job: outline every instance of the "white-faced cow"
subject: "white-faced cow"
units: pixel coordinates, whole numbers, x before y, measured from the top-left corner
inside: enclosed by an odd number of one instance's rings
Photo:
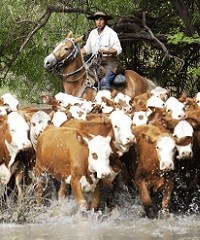
[[[99,136],[93,136],[79,130],[65,127],[57,127],[49,125],[38,138],[36,156],[35,174],[37,179],[36,194],[36,201],[37,205],[40,205],[42,199],[43,185],[41,180],[42,172],[48,172],[51,176],[60,181],[64,181],[66,183],[71,185],[74,194],[78,205],[81,207],[89,207],[84,195],[85,192],[92,192],[92,203],[90,208],[94,209],[98,209],[100,198],[99,199],[100,194],[98,185],[99,179],[110,178],[114,174],[113,170],[110,166],[110,161],[109,159],[112,152],[110,145],[110,136],[105,137]]]

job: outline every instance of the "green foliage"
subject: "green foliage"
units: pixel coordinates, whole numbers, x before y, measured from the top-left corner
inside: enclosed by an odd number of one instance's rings
[[[196,43],[200,43],[200,37],[196,34],[191,37],[186,36],[183,32],[177,32],[177,33],[173,35],[169,35],[168,38],[168,43],[176,45],[181,44],[187,45]]]
[[[113,24],[123,16],[133,16],[138,14],[142,11],[148,11],[148,17],[153,21],[149,26],[154,34],[158,33],[168,36],[168,46],[170,46],[170,52],[184,60],[187,56],[188,66],[184,71],[184,80],[191,82],[191,78],[196,78],[199,74],[199,67],[196,60],[199,56],[199,50],[195,52],[194,49],[200,43],[199,35],[188,37],[184,35],[184,24],[174,10],[170,1],[156,0],[149,1],[141,0],[132,1],[128,0],[114,0],[108,1],[92,0],[88,1],[80,0],[72,1],[44,0],[18,0],[14,1],[8,0],[3,0],[0,11],[0,22],[1,26],[0,37],[0,87],[9,88],[10,90],[20,92],[21,97],[27,98],[32,102],[39,102],[38,95],[44,92],[48,92],[52,94],[62,90],[62,83],[58,76],[45,72],[43,65],[44,58],[50,53],[55,45],[66,37],[69,31],[73,31],[74,35],[78,37],[94,26],[93,21],[88,21],[86,17],[88,12],[84,14],[76,11],[68,13],[64,13],[64,8],[69,9],[90,11],[94,12],[100,10],[106,12],[114,17]],[[169,79],[176,79],[170,83],[181,83],[180,66],[172,60],[166,60],[163,51],[154,46],[154,41],[141,41],[123,43],[124,47],[124,53],[122,61],[126,67],[134,69],[143,75],[154,78],[164,86],[169,85]],[[21,48],[29,36],[42,22],[48,7],[53,7],[61,10],[51,14],[47,22],[32,35],[21,51]],[[193,5],[193,13],[190,4],[188,4],[188,10],[192,17],[192,21],[198,28],[199,24],[199,14],[197,6]]]

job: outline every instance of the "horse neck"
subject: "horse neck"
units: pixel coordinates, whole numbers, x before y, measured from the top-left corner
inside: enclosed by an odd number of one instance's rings
[[[83,60],[81,55],[79,52],[76,57],[69,65],[65,66],[62,73],[63,75],[63,79],[64,89],[66,93],[76,96],[78,95],[86,80],[86,69],[85,69]]]

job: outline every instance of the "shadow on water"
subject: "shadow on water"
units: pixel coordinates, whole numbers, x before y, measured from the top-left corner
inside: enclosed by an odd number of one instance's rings
[[[75,202],[73,198],[66,199],[60,202],[53,200],[49,206],[44,206],[39,209],[31,208],[26,216],[25,223],[20,224],[12,223],[2,223],[0,226],[0,239],[3,240],[81,240],[160,240],[200,240],[200,214],[173,214],[167,219],[158,219],[152,220],[142,216],[143,211],[142,207],[139,203],[138,199],[133,199],[127,194],[118,199],[118,205],[111,211],[107,210],[95,212],[90,211],[78,210]]]

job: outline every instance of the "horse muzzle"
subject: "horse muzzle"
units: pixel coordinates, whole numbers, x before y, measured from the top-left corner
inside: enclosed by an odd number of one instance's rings
[[[52,70],[56,65],[57,64],[57,60],[54,55],[53,53],[49,54],[44,60],[44,68],[48,70]]]

